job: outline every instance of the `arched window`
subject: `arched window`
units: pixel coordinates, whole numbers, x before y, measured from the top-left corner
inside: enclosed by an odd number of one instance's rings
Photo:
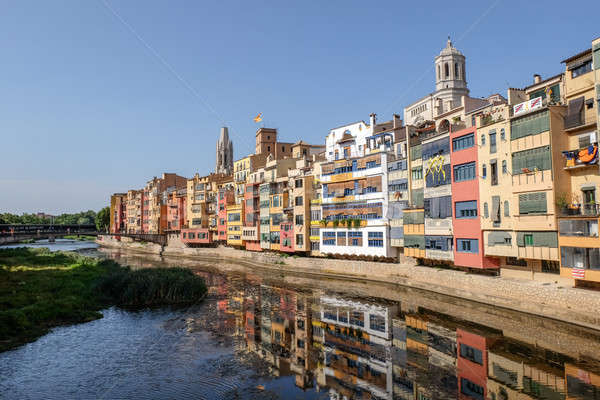
[[[441,69],[439,64],[437,67],[437,76],[438,80],[441,79]]]
[[[505,200],[504,203],[504,215],[505,217],[509,217],[510,215],[509,208],[509,204],[508,200]]]
[[[481,145],[485,145],[485,136],[483,133],[481,136]]]
[[[488,204],[486,201],[484,204],[484,216],[485,218],[489,218],[489,215]]]
[[[487,169],[485,164],[483,164],[482,169],[482,178],[484,178],[485,179],[487,175]]]
[[[501,140],[505,140],[505,129],[503,128],[501,128],[500,132]]]
[[[466,81],[466,77],[465,66],[463,62],[462,67],[462,78],[465,82]]]
[[[445,65],[445,78],[448,78],[449,76],[449,68],[448,63],[443,64]]]
[[[460,75],[459,74],[459,70],[458,63],[455,63],[454,66],[454,77],[455,79],[459,79]]]

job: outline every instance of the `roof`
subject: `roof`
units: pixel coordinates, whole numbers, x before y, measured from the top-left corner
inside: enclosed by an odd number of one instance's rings
[[[335,127],[330,129],[330,131],[333,130],[342,128],[351,126],[359,123],[363,123],[364,125],[368,126],[368,124],[366,124],[364,120],[360,120],[355,122],[354,122]]]
[[[581,52],[562,61],[560,62],[563,63],[567,63],[572,61],[583,56],[589,54],[587,53],[591,54],[592,52],[591,48],[589,48]]]
[[[338,139],[337,143],[347,142],[345,141],[351,141],[355,140],[355,137],[350,134],[346,133],[344,133],[343,137],[339,140]]]
[[[447,43],[447,44],[445,48],[440,52],[439,56],[448,55],[458,55],[463,56],[463,54],[457,49],[453,46],[449,36],[448,38]]]
[[[537,83],[534,83],[525,87],[524,89],[521,89],[526,91],[527,89],[532,88],[539,85],[542,85],[550,81],[560,77],[561,79],[563,75],[562,71],[561,73],[558,74],[545,79]]]

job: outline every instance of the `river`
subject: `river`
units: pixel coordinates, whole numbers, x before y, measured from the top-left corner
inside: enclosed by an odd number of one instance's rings
[[[112,308],[103,311],[104,318],[89,323],[57,328],[37,341],[0,355],[0,398],[13,399],[280,399],[339,399],[348,398],[383,399],[600,399],[600,333],[589,329],[410,288],[337,279],[319,279],[293,274],[283,275],[242,265],[234,260],[195,260],[171,259],[96,248],[95,243],[59,241],[55,244],[38,244],[53,249],[78,250],[90,255],[111,258],[135,268],[150,268],[160,265],[184,265],[204,277],[209,288],[209,296],[202,304],[183,309],[146,310],[133,312]]]

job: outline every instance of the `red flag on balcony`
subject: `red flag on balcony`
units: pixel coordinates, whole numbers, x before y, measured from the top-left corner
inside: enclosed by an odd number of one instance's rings
[[[579,268],[572,268],[572,277],[575,279],[584,279],[585,273],[585,269]]]

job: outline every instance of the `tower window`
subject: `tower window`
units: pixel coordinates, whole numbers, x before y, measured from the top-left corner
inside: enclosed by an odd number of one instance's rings
[[[458,63],[455,63],[454,66],[454,75],[455,79],[458,79],[459,77],[459,70]]]
[[[271,150],[270,151],[270,146],[267,146],[267,151],[270,152]]]
[[[437,76],[438,80],[441,79],[441,69],[439,65],[438,64],[437,71]]]
[[[448,78],[449,76],[449,68],[448,63],[446,63],[444,64],[445,68],[445,78]]]

